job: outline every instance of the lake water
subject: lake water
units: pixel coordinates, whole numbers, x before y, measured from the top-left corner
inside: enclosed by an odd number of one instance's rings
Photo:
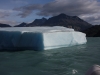
[[[96,64],[100,65],[100,38],[87,38],[88,41],[87,44],[83,45],[76,46],[64,48],[57,49],[44,51],[28,51],[30,50],[15,52],[0,52],[0,75],[85,75],[86,71],[93,65]]]

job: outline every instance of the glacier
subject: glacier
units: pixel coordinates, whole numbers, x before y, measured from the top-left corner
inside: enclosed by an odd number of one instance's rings
[[[83,32],[74,31],[74,29],[73,29],[59,26],[56,26],[52,27],[14,27],[0,28],[0,50],[37,50],[35,51],[40,50],[47,50],[56,48],[67,47],[77,45],[84,44],[87,42],[86,38],[86,34],[82,33]]]

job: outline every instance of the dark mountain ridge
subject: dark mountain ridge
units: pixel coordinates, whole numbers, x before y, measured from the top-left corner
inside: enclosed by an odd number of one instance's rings
[[[18,25],[13,26],[15,27],[26,27],[27,23],[23,23],[25,22],[22,23]]]
[[[91,27],[92,27],[92,25],[85,21],[76,16],[69,16],[65,14],[61,13],[63,14],[60,14],[56,16],[54,16],[48,19],[44,18],[40,19],[36,19],[31,23],[28,24],[24,23],[24,22],[18,25],[14,26],[15,27],[28,27],[41,26],[62,26],[75,29],[77,31],[82,31],[87,29]]]
[[[69,16],[65,14],[60,14],[60,15],[49,18],[44,24],[43,22],[43,26],[62,26],[70,28],[72,28],[78,31],[82,31],[86,29],[91,27],[92,25],[83,20],[76,16]]]
[[[40,26],[45,22],[48,20],[45,18],[41,18],[43,19],[36,19],[31,23],[27,24],[27,27]]]
[[[96,26],[92,26],[92,27],[87,29],[82,32],[87,34],[85,35],[88,37],[100,37],[100,25],[94,25]]]
[[[12,27],[10,25],[6,24],[4,24],[0,23],[0,27]]]

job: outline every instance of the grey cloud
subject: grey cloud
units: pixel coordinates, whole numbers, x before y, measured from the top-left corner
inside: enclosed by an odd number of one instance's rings
[[[100,12],[98,9],[100,8],[99,3],[100,5],[100,3],[95,0],[55,0],[51,2],[43,5],[39,4],[36,4],[25,6],[19,8],[15,8],[14,10],[21,11],[21,13],[19,15],[23,17],[25,17],[32,13],[34,10],[38,10],[40,11],[36,14],[38,15],[45,16],[58,15],[60,13],[65,13],[69,15],[77,15],[78,16],[82,14],[88,14],[93,13]]]
[[[73,16],[74,15],[78,16],[85,15],[93,14],[100,13],[100,9],[99,11],[100,7],[100,2],[99,2],[96,0],[54,0],[54,1],[44,4],[35,4],[21,7],[13,9],[17,11],[18,11],[22,12],[18,14],[20,16],[24,18],[25,17],[26,17],[32,13],[34,13],[35,10],[39,10],[38,11],[36,14],[40,16],[53,16],[57,15],[61,13],[65,13],[65,14]],[[89,16],[90,19],[94,17],[91,17]],[[84,19],[87,20],[90,22],[88,19]],[[91,20],[92,23],[93,20]]]
[[[22,12],[17,15],[20,16],[23,18],[27,17],[29,15],[35,10],[40,10],[42,7],[42,5],[38,4],[35,4],[26,6],[23,7],[15,8],[12,10],[20,11]]]
[[[9,16],[15,11],[11,10],[8,10],[0,9],[0,18],[4,18]]]
[[[9,13],[4,12],[0,12],[0,18],[4,18],[10,15]]]
[[[94,25],[100,24],[100,14],[99,13],[97,14],[85,15],[79,17],[85,20]]]
[[[69,15],[75,15],[80,16],[78,15],[85,14],[96,13],[100,7],[99,5],[98,7],[98,3],[96,1],[88,0],[56,0],[52,2],[51,3],[45,4],[38,14],[41,15],[45,15],[43,16],[50,15],[56,15],[60,13],[65,13]]]
[[[9,20],[0,20],[0,23],[7,24],[11,25],[12,26],[20,24],[20,22],[13,21]]]

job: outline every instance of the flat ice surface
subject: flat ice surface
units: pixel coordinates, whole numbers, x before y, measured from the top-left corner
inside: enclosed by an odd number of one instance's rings
[[[50,32],[63,31],[64,32],[65,31],[69,32],[74,31],[74,29],[62,27],[60,26],[55,26],[53,27],[12,27],[4,28],[0,28],[0,31],[4,30],[5,31],[15,31],[28,32],[37,32],[41,33],[46,32]]]
[[[52,49],[56,48],[67,47],[75,45],[84,44],[87,42],[86,37],[87,36],[83,33],[74,31],[74,29],[73,29],[57,26],[53,27],[14,27],[4,28],[0,28],[0,50],[45,50]]]

